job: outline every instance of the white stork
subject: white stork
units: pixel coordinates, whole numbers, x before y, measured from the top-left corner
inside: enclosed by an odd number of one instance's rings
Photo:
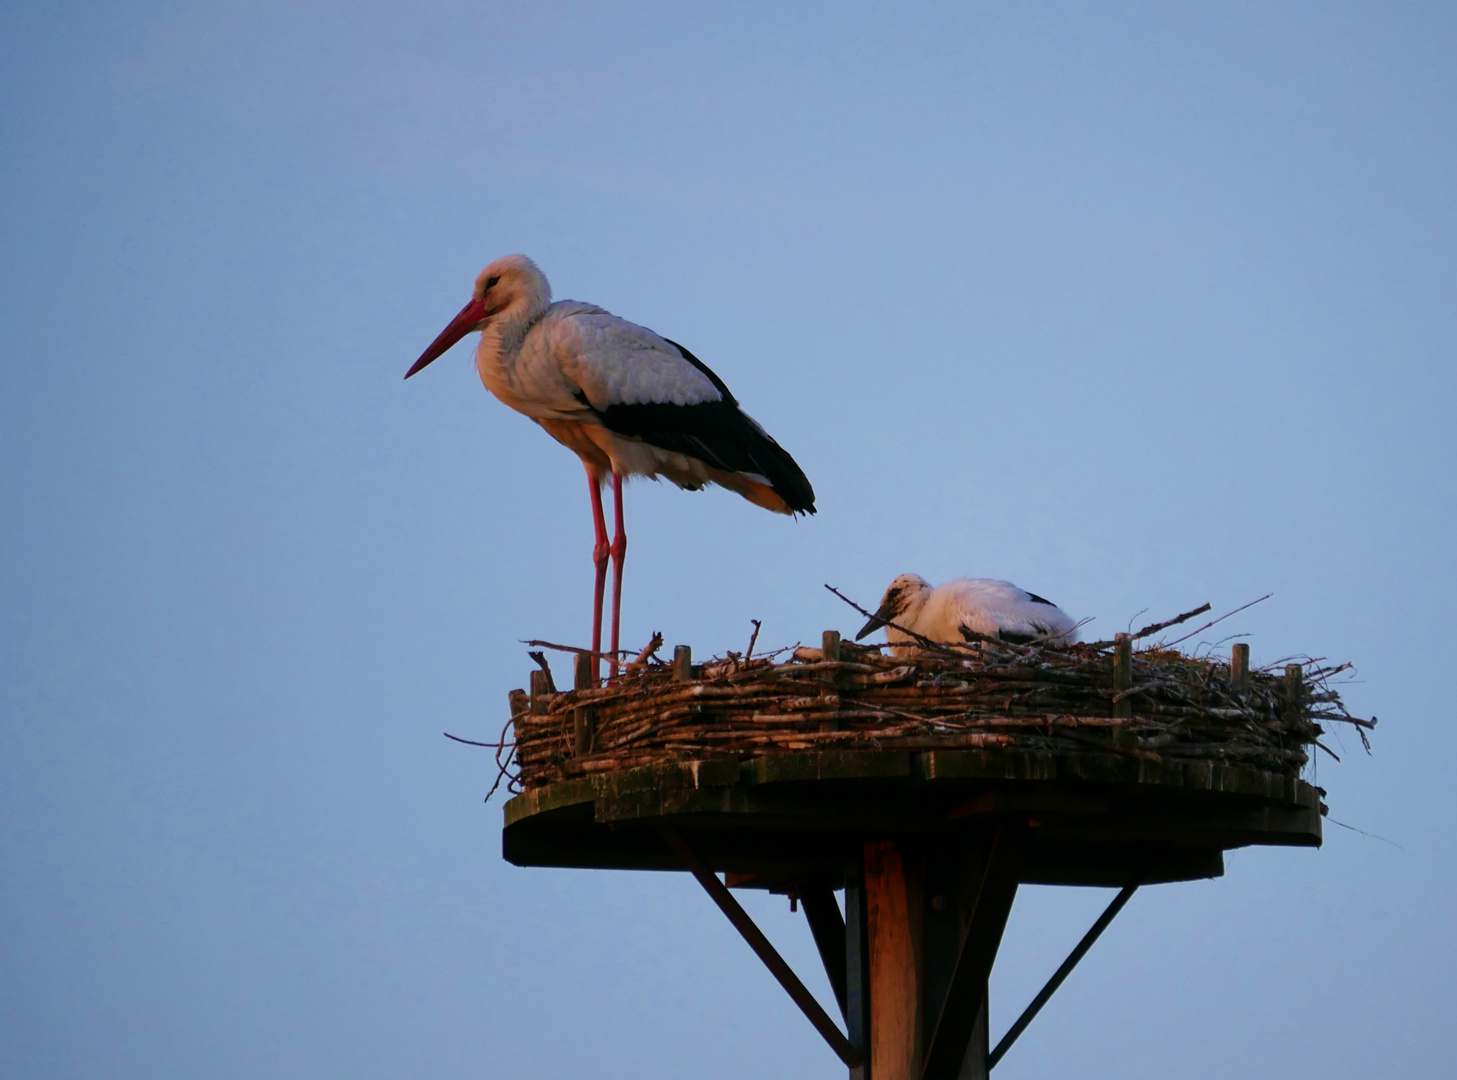
[[[609,554],[614,564],[610,654],[615,672],[619,647],[620,595],[626,547],[621,484],[627,476],[666,477],[681,488],[697,490],[712,482],[733,490],[757,505],[783,514],[814,513],[814,490],[798,465],[739,405],[723,381],[684,347],[593,305],[572,301],[552,302],[548,280],[530,259],[517,253],[495,260],[477,276],[472,298],[407,372],[408,379],[473,331],[482,330],[475,363],[484,386],[501,401],[532,419],[581,458],[588,476],[596,536],[593,557],[596,573],[592,643],[594,671],[600,653],[605,577]],[[609,545],[600,489],[610,473],[614,487],[615,535]]]
[[[856,636],[857,641],[883,626],[893,655],[912,655],[918,651],[905,629],[936,642],[962,642],[966,637],[963,630],[1020,644],[1043,638],[1063,644],[1076,640],[1075,622],[1054,603],[1003,580],[959,577],[933,588],[925,579],[910,573],[896,577],[887,589],[878,610]]]

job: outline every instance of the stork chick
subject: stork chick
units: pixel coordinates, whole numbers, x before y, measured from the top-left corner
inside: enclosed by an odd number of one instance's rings
[[[855,637],[858,641],[884,625],[893,656],[914,655],[919,651],[908,631],[935,642],[960,642],[966,639],[965,631],[1019,644],[1044,639],[1057,643],[1069,643],[1077,639],[1074,621],[1054,603],[1003,580],[959,577],[933,588],[925,579],[913,574],[903,574],[895,578],[885,592],[878,610]]]

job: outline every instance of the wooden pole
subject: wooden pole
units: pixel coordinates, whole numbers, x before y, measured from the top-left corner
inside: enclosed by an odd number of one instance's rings
[[[1248,691],[1250,687],[1250,647],[1248,643],[1237,643],[1232,646],[1231,659],[1231,682],[1236,691],[1243,693]]]
[[[1113,688],[1116,693],[1132,688],[1132,636],[1126,633],[1115,634],[1115,645],[1113,657]],[[1113,704],[1113,714],[1114,718],[1132,718],[1132,700],[1126,698]]]
[[[841,658],[841,637],[839,632],[835,630],[824,630],[822,634],[822,641],[821,660],[828,662],[839,662]],[[819,731],[824,732],[839,730],[841,724],[836,720],[822,720],[819,725]],[[837,691],[829,687],[822,687],[819,692],[821,697],[833,695],[837,696]]]
[[[550,676],[546,671],[538,669],[530,672],[530,707],[533,715],[545,715],[548,710],[547,694],[549,694]]]
[[[691,647],[687,645],[678,645],[674,647],[672,678],[677,681],[690,681],[692,677],[692,660]]]
[[[573,708],[574,752],[577,756],[584,756],[591,752],[594,730],[594,717],[593,708],[584,705]],[[575,689],[579,691],[593,688],[596,681],[596,659],[588,653],[577,653],[576,657],[575,670]]]
[[[841,658],[841,634],[835,630],[827,630],[822,633],[822,661],[838,662]]]
[[[1303,712],[1305,696],[1305,689],[1303,675],[1303,666],[1299,664],[1290,664],[1285,666],[1285,707],[1287,714],[1286,718],[1291,721],[1300,719]]]
[[[894,842],[871,842],[864,845],[864,864],[871,1008],[870,1015],[870,1075],[873,1080],[919,1080],[921,1059],[920,942],[921,888],[916,866],[908,851]]]

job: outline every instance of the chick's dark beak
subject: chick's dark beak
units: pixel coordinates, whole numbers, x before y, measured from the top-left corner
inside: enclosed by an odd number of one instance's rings
[[[880,610],[875,614],[855,636],[855,640],[859,641],[876,630],[886,625],[887,621],[892,617],[893,613],[887,610],[887,606],[882,606]]]

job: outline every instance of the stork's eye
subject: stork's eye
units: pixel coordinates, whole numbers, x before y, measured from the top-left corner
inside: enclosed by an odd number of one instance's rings
[[[487,281],[485,285],[485,291],[488,291],[500,282],[499,276],[492,276]]]

